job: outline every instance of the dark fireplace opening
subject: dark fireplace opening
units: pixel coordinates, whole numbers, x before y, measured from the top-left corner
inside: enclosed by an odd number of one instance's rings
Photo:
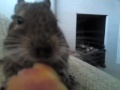
[[[83,14],[77,14],[77,23],[76,38],[76,50],[80,53],[83,58],[83,60],[95,66],[105,67],[105,50],[104,41],[105,33],[106,19],[106,15],[99,15]]]

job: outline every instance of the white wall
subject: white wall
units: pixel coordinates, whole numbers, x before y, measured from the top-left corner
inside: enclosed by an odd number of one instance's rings
[[[10,18],[14,11],[14,7],[17,1],[18,0],[1,0],[0,3],[0,13],[4,14],[5,15],[9,18]]]
[[[114,75],[115,76],[120,78],[120,65],[117,65],[116,62],[117,49],[118,41],[118,35],[120,20],[120,1],[118,0],[58,0],[57,5],[57,16],[59,24],[63,31],[68,41],[71,50],[75,50],[76,36],[76,15],[77,13],[92,14],[97,14],[108,15],[107,18],[106,26],[105,41],[105,46],[107,51],[106,52],[106,57],[107,71]],[[119,73],[119,77],[118,75]]]
[[[117,48],[118,46],[117,53],[117,63],[120,64],[120,23],[119,25],[119,32],[118,41],[118,45]]]

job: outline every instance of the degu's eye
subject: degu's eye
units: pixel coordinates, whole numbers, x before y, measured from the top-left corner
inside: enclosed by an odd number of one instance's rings
[[[14,19],[18,25],[20,25],[24,23],[24,19],[20,16],[14,15],[13,14],[12,19]]]
[[[18,25],[19,24],[20,25],[24,23],[24,19],[21,17],[17,17],[16,21]]]

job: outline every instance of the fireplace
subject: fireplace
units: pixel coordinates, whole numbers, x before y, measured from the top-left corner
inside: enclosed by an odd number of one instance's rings
[[[99,15],[83,14],[77,14],[77,23],[76,38],[76,49],[82,57],[82,61],[83,60],[95,66],[99,66],[105,68],[105,50],[106,52],[104,44],[105,30],[106,19],[106,15]]]

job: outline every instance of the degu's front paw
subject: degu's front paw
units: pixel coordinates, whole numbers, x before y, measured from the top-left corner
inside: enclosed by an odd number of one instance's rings
[[[4,85],[2,85],[1,87],[0,85],[0,90],[6,90]]]
[[[66,80],[66,84],[67,84],[69,90],[75,90],[76,87],[78,83],[77,82],[74,76],[70,75],[69,76]]]

